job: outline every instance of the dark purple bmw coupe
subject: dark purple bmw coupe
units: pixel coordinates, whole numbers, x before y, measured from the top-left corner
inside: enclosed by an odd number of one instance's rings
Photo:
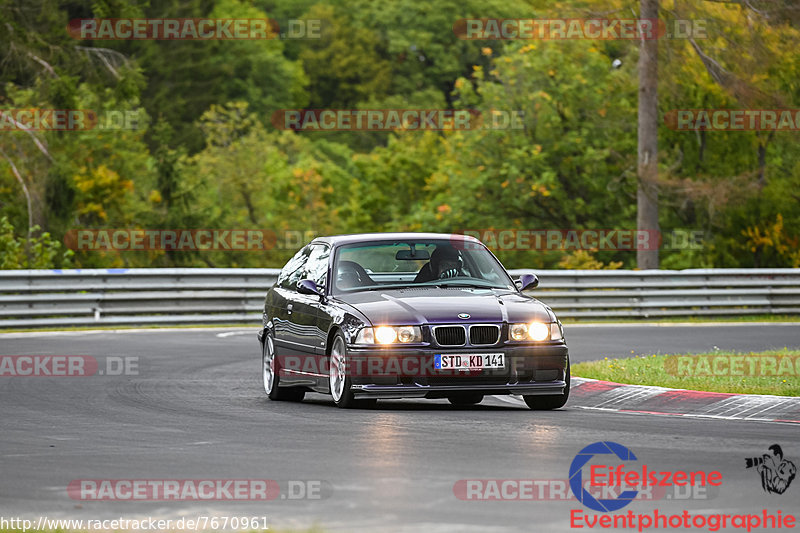
[[[561,324],[549,307],[522,292],[539,284],[536,276],[528,273],[515,282],[491,252],[475,238],[461,235],[414,233],[348,235],[317,238],[300,250],[282,269],[275,285],[266,294],[261,341],[263,386],[270,399],[300,401],[308,391],[331,394],[336,405],[345,408],[373,405],[377,399],[406,398],[446,398],[455,405],[478,404],[485,395],[520,394],[531,409],[554,409],[566,404],[570,386],[569,356]]]

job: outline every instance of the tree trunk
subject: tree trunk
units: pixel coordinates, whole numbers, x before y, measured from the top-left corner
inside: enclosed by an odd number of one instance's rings
[[[656,30],[654,22],[650,38],[643,38],[641,42],[639,62],[638,141],[638,157],[637,230],[642,231],[651,231],[650,236],[659,230],[658,219],[658,189],[657,144],[658,122],[657,91],[658,76],[657,66],[658,41],[655,35]],[[654,269],[659,267],[659,244],[652,241],[646,250],[637,250],[637,268],[642,269]],[[640,19],[654,21],[658,19],[659,4],[658,0],[641,0]]]
[[[760,193],[766,184],[766,153],[767,147],[774,135],[775,131],[774,130],[769,133],[767,137],[762,143],[759,138],[758,151],[758,187]]]

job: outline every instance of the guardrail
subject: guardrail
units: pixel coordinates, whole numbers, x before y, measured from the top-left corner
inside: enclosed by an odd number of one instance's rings
[[[0,270],[0,328],[14,328],[113,325],[231,324],[260,324],[264,293],[276,280],[279,269],[188,269]],[[540,278],[540,287],[531,292],[554,309],[561,318],[648,318],[713,315],[800,314],[800,269],[694,269],[678,271],[659,270],[641,271],[619,270],[512,270],[512,276],[534,271]]]

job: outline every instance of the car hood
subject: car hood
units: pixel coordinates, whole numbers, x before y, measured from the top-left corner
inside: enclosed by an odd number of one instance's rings
[[[359,292],[336,296],[339,300],[352,306],[362,313],[372,324],[403,325],[457,323],[486,323],[542,321],[547,322],[554,320],[554,316],[546,306],[537,300],[512,291],[484,289],[424,287],[419,288],[380,290]],[[469,318],[459,318],[459,314],[468,314]]]

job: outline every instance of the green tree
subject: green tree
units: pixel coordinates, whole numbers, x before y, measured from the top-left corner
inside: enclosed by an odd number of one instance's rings
[[[18,237],[15,233],[13,226],[7,217],[3,216],[0,220],[0,269],[27,269],[66,268],[71,266],[72,251],[64,249],[61,243],[53,239],[49,233],[45,232],[33,237]],[[34,227],[30,233],[38,233],[39,227]]]

